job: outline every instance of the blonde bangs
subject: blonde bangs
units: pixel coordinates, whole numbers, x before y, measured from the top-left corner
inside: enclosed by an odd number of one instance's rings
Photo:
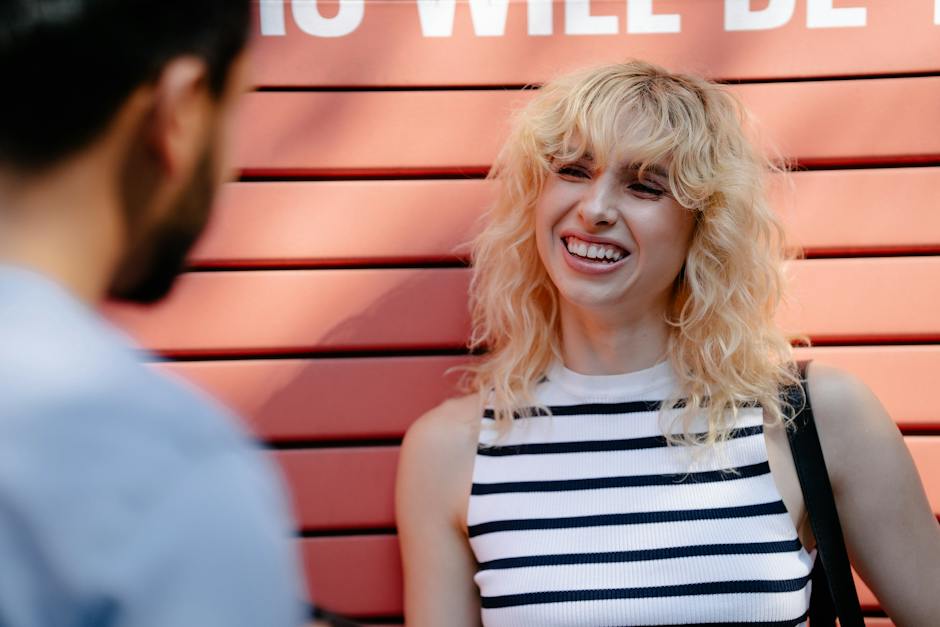
[[[672,442],[711,444],[728,438],[739,406],[759,403],[774,423],[785,418],[779,395],[782,386],[796,383],[790,340],[775,326],[774,317],[784,293],[785,242],[782,227],[765,198],[766,176],[778,169],[754,148],[746,135],[750,123],[742,106],[720,86],[700,78],[672,73],[645,62],[635,61],[574,72],[545,85],[515,117],[512,130],[489,175],[498,188],[496,200],[484,217],[486,225],[473,244],[472,319],[471,349],[487,352],[469,371],[466,383],[493,409],[499,424],[533,411],[546,411],[534,402],[533,390],[553,360],[561,358],[558,295],[540,260],[535,244],[534,207],[554,164],[574,162],[589,155],[600,169],[609,154],[626,159],[643,170],[653,166],[667,170],[671,194],[696,216],[695,229],[686,262],[675,283],[667,322],[672,328],[667,353],[679,380],[680,397],[667,400],[663,407],[684,407],[674,420],[681,422],[680,434],[668,436]],[[690,436],[691,419],[704,412],[710,425],[706,436]],[[663,431],[673,434],[676,425],[667,425]]]

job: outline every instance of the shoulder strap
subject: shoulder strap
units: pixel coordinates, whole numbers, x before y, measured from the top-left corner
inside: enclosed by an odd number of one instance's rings
[[[865,627],[828,474],[820,445],[807,385],[806,368],[808,361],[798,362],[801,384],[784,390],[785,397],[797,412],[793,428],[787,429],[787,434],[813,532],[817,543],[817,558],[812,577],[812,597],[809,617],[812,627],[825,627],[834,624],[837,616],[841,627]]]

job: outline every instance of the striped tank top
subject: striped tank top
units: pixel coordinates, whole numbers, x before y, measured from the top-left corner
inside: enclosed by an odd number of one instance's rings
[[[760,408],[742,408],[731,440],[693,460],[687,447],[665,445],[659,402],[675,393],[675,378],[667,361],[650,368],[621,375],[587,377],[555,364],[536,388],[536,399],[550,408],[552,415],[516,419],[509,431],[497,440],[490,411],[484,414],[468,510],[469,540],[479,566],[475,579],[480,591],[483,624],[489,627],[541,626],[710,625],[759,625],[781,627],[805,625],[810,595],[810,574],[815,556],[804,549],[770,472]],[[704,417],[693,422],[694,433],[708,430]]]

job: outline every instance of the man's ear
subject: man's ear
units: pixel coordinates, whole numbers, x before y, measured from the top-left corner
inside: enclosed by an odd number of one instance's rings
[[[150,146],[166,175],[170,177],[187,176],[204,150],[205,139],[208,133],[212,112],[212,104],[207,81],[208,68],[202,59],[192,56],[184,56],[173,59],[165,66],[153,87],[153,114],[149,136]]]

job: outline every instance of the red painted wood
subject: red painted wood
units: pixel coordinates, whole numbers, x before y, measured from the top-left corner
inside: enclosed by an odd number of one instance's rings
[[[778,318],[781,327],[796,332],[807,333],[817,342],[863,342],[934,340],[940,338],[940,328],[934,328],[940,306],[940,257],[902,257],[871,259],[813,259],[791,263],[792,291]]]
[[[313,602],[337,613],[356,616],[399,616],[403,614],[400,556],[397,539],[394,535],[368,535],[360,536],[305,538],[299,541],[310,597]]]
[[[482,180],[399,180],[250,183],[235,183],[226,187],[207,233],[190,260],[195,266],[311,266],[425,263],[468,257],[468,243],[479,230],[481,213],[493,196],[492,184]],[[810,254],[865,253],[892,251],[940,251],[940,204],[936,191],[940,186],[940,167],[794,172],[774,186],[774,204],[789,230],[792,241]]]
[[[283,469],[293,497],[294,511],[301,529],[310,530],[357,528],[383,528],[394,527],[394,484],[399,450],[397,446],[275,451],[275,457]]]
[[[168,299],[152,309],[113,305],[108,312],[146,347],[160,352],[185,355],[256,354],[291,352],[461,347],[468,332],[466,297],[468,269],[420,269],[416,270],[345,270],[222,272],[186,274]],[[806,333],[817,340],[831,342],[867,342],[936,340],[940,335],[940,257],[816,259],[792,263],[793,289],[789,303],[778,318],[785,329]]]
[[[940,249],[940,199],[936,191],[940,185],[940,168],[930,167],[796,172],[789,175],[793,188],[788,191],[786,183],[773,185],[774,206],[784,222],[793,243],[804,248],[809,254],[864,253],[883,251],[935,251]]]
[[[294,505],[300,527],[305,530],[333,530],[343,528],[389,528],[394,526],[393,492],[398,451],[397,447],[362,447],[356,448],[279,451],[275,454],[283,468],[294,499]],[[934,512],[940,517],[940,436],[906,436],[905,441],[914,459]]]
[[[680,15],[680,33],[629,33],[624,0],[592,0],[590,14],[616,17],[616,35],[566,35],[563,2],[555,0],[553,35],[528,36],[527,3],[510,1],[503,36],[476,36],[468,2],[457,2],[452,37],[425,37],[415,2],[366,1],[361,24],[347,36],[329,38],[310,36],[299,29],[288,7],[285,12],[285,36],[261,36],[258,26],[255,65],[257,79],[262,85],[293,86],[483,85],[539,82],[570,69],[632,57],[644,58],[678,69],[696,71],[723,78],[771,78],[937,71],[940,67],[931,3],[837,2],[835,6],[858,6],[867,8],[865,27],[807,29],[805,2],[798,2],[790,20],[781,27],[750,31],[725,31],[723,0],[656,0],[655,13]],[[321,0],[323,15],[336,15],[334,3]],[[755,9],[765,8],[768,2],[750,2]]]
[[[176,362],[159,364],[159,368],[189,379],[245,417],[254,432],[268,441],[365,439],[400,437],[415,418],[445,399],[458,394],[456,386],[459,373],[446,374],[447,369],[469,361],[464,357],[431,356],[334,359],[275,359]],[[870,386],[899,426],[910,429],[940,429],[940,405],[922,392],[931,388],[940,369],[940,345],[904,346],[817,347],[797,350],[798,359],[811,358],[846,370],[858,376]]]
[[[415,263],[454,260],[468,255],[467,243],[473,237],[482,210],[491,198],[490,184],[480,180],[436,180],[394,181],[358,181],[235,183],[225,189],[206,235],[194,252],[192,262],[199,266],[278,265],[337,265]]]
[[[473,91],[469,92],[325,92],[252,93],[243,98],[236,147],[235,164],[247,175],[349,175],[455,173],[480,173],[486,171],[504,135],[510,110],[528,100],[528,94],[510,91]]]
[[[353,175],[482,172],[488,169],[507,131],[509,114],[528,100],[530,92],[483,90],[478,91],[306,92],[264,92],[247,95],[241,113],[235,163],[246,175]],[[940,101],[940,77],[736,85],[731,87],[759,122],[768,140],[785,156],[815,164],[921,161],[940,158],[940,116],[933,115],[933,103]]]
[[[467,357],[431,356],[427,357],[408,357],[200,361],[160,364],[161,368],[187,378],[220,399],[238,414],[245,417],[253,431],[268,441],[400,438],[413,420],[446,399],[457,394],[458,372],[446,373],[449,369],[469,362]]]
[[[423,348],[432,349],[462,347],[468,324],[465,302],[468,273],[465,269],[391,270],[358,270],[234,272],[197,273],[183,276],[168,299],[151,309],[121,305],[109,309],[114,318],[133,332],[146,346],[167,353],[191,355],[252,354],[318,351],[378,350]]]

